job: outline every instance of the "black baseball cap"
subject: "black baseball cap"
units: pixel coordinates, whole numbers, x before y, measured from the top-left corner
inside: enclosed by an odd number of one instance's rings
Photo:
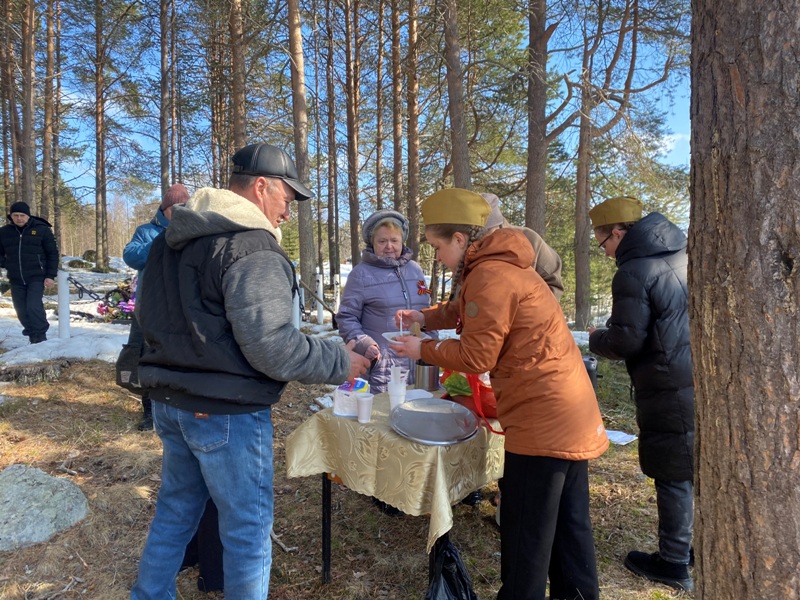
[[[232,158],[233,165],[231,173],[278,178],[284,180],[295,192],[295,200],[305,200],[313,197],[313,192],[300,181],[296,168],[291,158],[279,147],[263,143],[258,143],[246,146],[237,151]]]

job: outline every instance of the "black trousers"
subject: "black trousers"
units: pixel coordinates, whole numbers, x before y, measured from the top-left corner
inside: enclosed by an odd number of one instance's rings
[[[547,457],[525,456],[506,452],[501,494],[501,576],[502,584],[497,600],[544,600],[549,575],[551,598],[562,600],[598,600],[599,592],[594,544],[589,509],[588,461],[572,461]]]
[[[128,341],[128,345],[138,345],[140,348],[140,357],[143,353],[144,349],[144,338],[143,331],[134,312],[131,320],[131,324]],[[143,408],[143,411],[146,417],[150,415],[152,403],[147,389],[142,389],[141,394],[141,400]]]
[[[198,527],[197,531],[186,547],[182,567],[192,567],[197,565],[199,570],[197,585],[199,590],[204,592],[219,591],[224,590],[223,549],[219,533],[218,510],[213,500],[209,499]]]
[[[24,284],[19,282],[11,282],[10,284],[13,304],[19,320],[23,327],[23,335],[28,336],[32,340],[43,340],[49,327],[43,304],[44,279],[33,279]]]

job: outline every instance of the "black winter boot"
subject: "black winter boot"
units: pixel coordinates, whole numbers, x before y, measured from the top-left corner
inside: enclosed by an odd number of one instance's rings
[[[148,394],[145,392],[142,397],[143,418],[136,428],[140,431],[152,431],[154,426],[152,416],[152,405]]]
[[[482,494],[481,490],[476,490],[465,497],[461,501],[462,504],[469,506],[476,506],[480,504],[482,500]]]
[[[694,584],[688,570],[688,565],[669,562],[661,558],[658,552],[650,554],[636,551],[630,551],[624,560],[624,564],[629,570],[638,575],[655,582],[661,583],[676,589],[690,592],[694,591]]]

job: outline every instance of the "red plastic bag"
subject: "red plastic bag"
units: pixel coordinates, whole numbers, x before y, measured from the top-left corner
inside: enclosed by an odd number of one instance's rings
[[[491,418],[497,418],[497,404],[495,395],[490,385],[486,385],[478,374],[460,373],[456,373],[466,379],[472,392],[472,395],[450,394],[446,394],[443,398],[451,400],[467,407],[481,419],[492,432],[503,435],[502,430],[495,430],[487,420]],[[457,372],[445,369],[440,378],[440,383],[448,390],[447,380]]]

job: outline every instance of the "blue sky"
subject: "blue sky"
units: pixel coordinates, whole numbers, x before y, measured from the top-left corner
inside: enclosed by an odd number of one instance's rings
[[[673,133],[667,141],[669,150],[666,156],[666,162],[678,166],[689,166],[690,154],[690,110],[689,87],[687,82],[685,88],[677,91],[673,106],[669,105],[670,99],[663,97],[664,109],[668,115],[668,124]]]

